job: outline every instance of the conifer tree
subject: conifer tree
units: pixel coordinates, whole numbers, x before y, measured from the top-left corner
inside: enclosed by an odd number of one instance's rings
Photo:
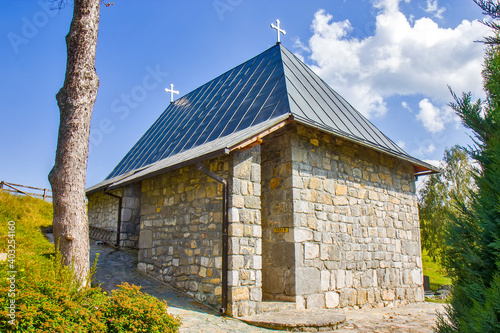
[[[445,265],[452,278],[454,286],[450,305],[447,309],[446,315],[439,318],[436,332],[500,332],[500,51],[498,43],[498,25],[489,22],[495,33],[494,37],[484,39],[488,46],[483,73],[486,100],[473,102],[470,93],[464,93],[461,98],[453,94],[455,101],[451,105],[462,119],[464,125],[472,131],[475,144],[468,149],[469,154],[477,163],[475,178],[477,193],[471,192],[471,205],[459,204],[457,213],[452,216],[453,221],[448,231],[447,242],[448,248],[445,255]],[[498,18],[500,14],[500,6],[498,1],[477,1],[476,2],[491,18]]]

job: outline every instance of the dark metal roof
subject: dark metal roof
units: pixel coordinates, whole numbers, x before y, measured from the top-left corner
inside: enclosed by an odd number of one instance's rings
[[[108,179],[164,159],[244,129],[289,112],[289,108],[286,91],[280,48],[276,46],[225,73],[175,101],[171,104],[126,155],[106,179]]]
[[[125,183],[146,175],[190,160],[239,143],[247,139],[249,134],[262,130],[262,126],[272,126],[276,120],[291,117],[300,122],[326,131],[355,142],[409,161],[423,170],[436,170],[431,165],[414,158],[405,152],[355,109],[308,67],[281,44],[277,44],[264,52],[207,83],[170,104],[155,122],[125,156],[104,181],[88,189],[90,191],[106,186]]]
[[[347,139],[355,139],[359,142],[371,143],[385,150],[390,150],[402,154],[407,155],[404,151],[386,136],[326,83],[308,67],[290,52],[286,48],[282,47],[282,55],[288,95],[289,99],[291,113],[298,119],[303,119],[310,123],[329,128],[335,133]]]

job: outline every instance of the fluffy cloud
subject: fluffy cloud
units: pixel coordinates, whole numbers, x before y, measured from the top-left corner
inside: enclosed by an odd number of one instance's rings
[[[439,8],[438,1],[436,0],[427,0],[427,6],[424,10],[428,13],[430,13],[434,15],[434,17],[442,19],[443,18],[442,14],[444,13],[446,9],[443,7]]]
[[[482,80],[481,73],[483,58],[483,44],[473,42],[481,38],[490,31],[484,25],[477,21],[470,22],[465,20],[453,29],[442,28],[433,20],[425,17],[418,19],[413,23],[399,10],[399,3],[406,0],[374,0],[373,6],[380,11],[376,17],[374,34],[360,39],[349,37],[353,29],[350,21],[334,21],[332,15],[321,9],[316,13],[312,25],[313,35],[302,50],[310,50],[309,60],[313,62],[313,69],[361,112],[367,116],[381,116],[387,112],[386,98],[395,95],[424,95],[436,103],[444,103],[449,101],[450,97],[447,85],[451,85],[455,91],[471,91],[477,96],[481,95]],[[427,9],[435,15],[440,10],[437,1],[427,1]]]
[[[432,133],[436,133],[441,131],[445,129],[445,124],[453,122],[458,123],[460,121],[458,117],[455,113],[449,106],[445,106],[441,108],[434,106],[427,98],[420,101],[419,105],[420,109],[416,117],[423,125],[428,131]]]
[[[429,164],[430,164],[439,168],[443,168],[447,165],[446,164],[443,160],[434,160],[424,159],[424,163],[425,162]]]
[[[428,143],[427,145],[421,146],[416,150],[415,154],[418,156],[424,156],[428,154],[433,153],[436,149],[435,145],[432,143]]]

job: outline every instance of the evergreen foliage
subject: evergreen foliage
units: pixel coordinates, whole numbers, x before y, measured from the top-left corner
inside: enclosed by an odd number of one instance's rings
[[[451,104],[461,118],[465,126],[473,131],[475,146],[468,149],[469,155],[479,164],[475,178],[477,193],[471,195],[471,203],[470,207],[463,203],[458,205],[458,211],[452,217],[453,221],[448,230],[447,243],[448,247],[444,262],[453,280],[454,287],[450,305],[445,316],[439,317],[437,332],[500,332],[500,121],[500,51],[499,46],[495,39],[485,39],[489,44],[483,72],[486,101],[472,102],[470,93],[464,93],[461,98],[453,94],[455,102]],[[498,18],[500,7],[497,1],[475,1],[491,18]],[[496,32],[496,40],[498,42],[498,29],[489,24]]]

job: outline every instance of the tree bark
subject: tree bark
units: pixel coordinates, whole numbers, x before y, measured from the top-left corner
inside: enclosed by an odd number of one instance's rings
[[[86,171],[87,165],[90,127],[91,117],[99,85],[99,81],[95,69],[95,61],[99,22],[100,0],[75,0],[73,16],[69,32],[66,37],[67,51],[67,64],[64,84],[56,96],[60,113],[60,121],[55,164],[49,175],[53,193],[53,228],[56,250],[60,251],[63,264],[67,265],[72,267],[79,282],[85,285],[89,270],[89,243],[87,210],[85,198]]]

